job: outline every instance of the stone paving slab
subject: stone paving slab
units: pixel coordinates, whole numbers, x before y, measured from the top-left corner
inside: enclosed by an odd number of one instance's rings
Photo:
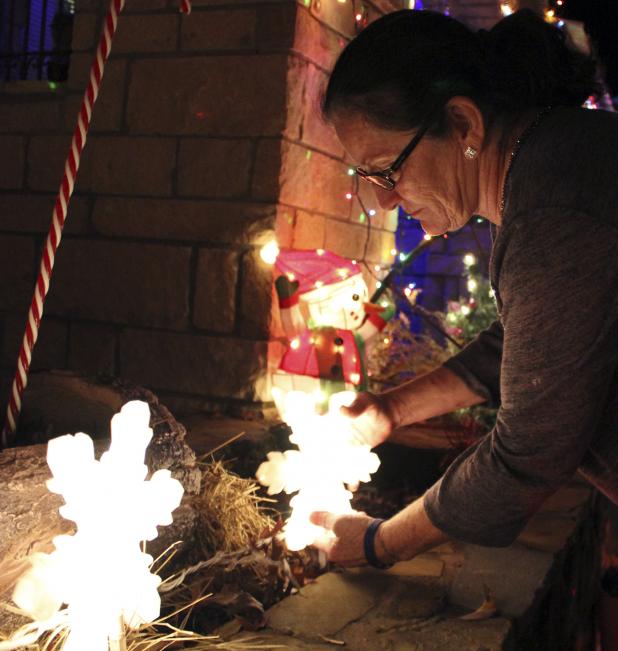
[[[486,548],[454,542],[447,543],[383,572],[368,567],[328,573],[275,606],[268,613],[269,627],[263,632],[265,643],[295,651],[324,651],[341,647],[356,651],[526,651],[517,647],[518,628],[515,623],[527,618],[547,588],[548,577],[555,576],[556,567],[587,511],[591,489],[578,485],[567,487],[548,500],[516,542],[508,548]],[[496,601],[497,613],[493,618],[476,621],[460,620],[462,615],[476,610],[484,600],[486,588],[491,591]]]
[[[474,611],[483,601],[486,586],[494,595],[499,612],[511,617],[517,617],[523,614],[533,602],[536,593],[541,587],[554,561],[554,555],[544,552],[530,549],[517,544],[504,548],[485,548],[473,545],[463,545],[464,562],[454,578],[449,591],[449,602]]]
[[[350,622],[360,618],[375,605],[386,588],[385,577],[381,576],[379,581],[364,581],[361,576],[352,574],[329,573],[320,577],[313,583],[306,586],[298,593],[287,598],[270,609],[268,616],[268,626],[274,631],[312,637],[334,635]]]

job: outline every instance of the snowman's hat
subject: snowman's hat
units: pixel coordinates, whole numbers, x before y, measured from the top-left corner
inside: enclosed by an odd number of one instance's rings
[[[300,250],[282,249],[277,258],[275,266],[279,273],[286,276],[291,282],[298,282],[298,293],[303,294],[324,286],[335,284],[361,273],[360,265],[355,261],[351,261],[336,254],[322,249]]]

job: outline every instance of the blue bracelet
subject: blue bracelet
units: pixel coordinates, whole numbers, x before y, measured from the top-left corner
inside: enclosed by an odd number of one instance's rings
[[[368,564],[378,569],[389,569],[393,564],[382,563],[377,557],[375,550],[375,537],[379,528],[385,520],[378,518],[374,518],[367,528],[364,535],[364,553]]]

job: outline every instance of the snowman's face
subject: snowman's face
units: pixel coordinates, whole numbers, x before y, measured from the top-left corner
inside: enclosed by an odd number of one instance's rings
[[[360,273],[355,275],[340,282],[319,288],[303,295],[302,299],[307,305],[310,317],[316,326],[330,326],[343,329],[355,330],[361,326],[365,317],[364,303],[368,301],[368,288]]]

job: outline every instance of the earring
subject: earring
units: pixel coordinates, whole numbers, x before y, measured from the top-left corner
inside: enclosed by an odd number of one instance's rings
[[[471,160],[477,157],[478,151],[472,147],[468,146],[464,153],[464,155],[467,159]]]

